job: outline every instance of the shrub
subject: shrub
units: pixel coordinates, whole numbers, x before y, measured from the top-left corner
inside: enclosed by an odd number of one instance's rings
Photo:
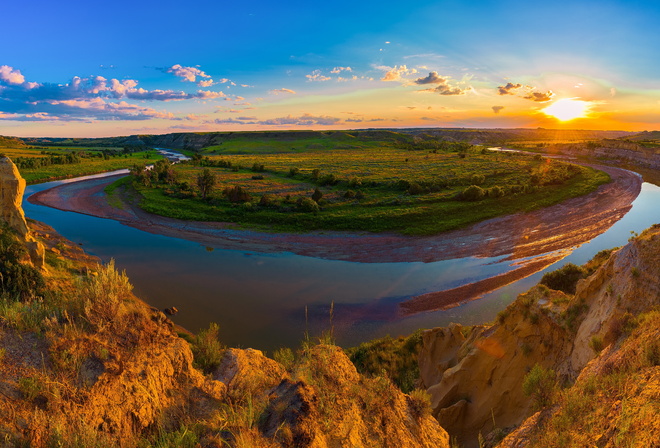
[[[362,186],[362,180],[356,177],[352,177],[348,182],[349,189],[350,188],[357,188]]]
[[[415,389],[419,375],[418,355],[421,347],[422,332],[420,330],[407,337],[400,337],[395,339],[388,336],[383,338],[370,341],[363,343],[358,346],[347,350],[348,355],[358,371],[362,374],[374,376],[386,375],[405,393],[409,393]]]
[[[321,185],[336,185],[339,181],[335,175],[333,174],[328,174],[319,178],[318,181]]]
[[[290,348],[286,347],[282,348],[276,350],[273,354],[273,359],[280,364],[285,367],[285,369],[289,370],[293,368],[295,363],[295,356],[293,352]]]
[[[471,185],[461,192],[459,196],[460,199],[466,201],[477,201],[483,199],[486,193],[485,190],[480,187],[476,185]]]
[[[316,168],[317,169],[313,169],[311,173],[311,178],[314,180],[318,180],[320,173],[320,169]]]
[[[557,270],[544,274],[540,282],[542,284],[552,289],[561,291],[567,294],[575,294],[577,283],[580,279],[585,278],[586,274],[583,268],[571,263],[569,263]]]
[[[471,176],[471,183],[474,185],[480,185],[484,183],[485,181],[485,176],[480,174],[475,174]]]
[[[256,162],[252,164],[251,170],[254,172],[261,172],[265,171],[265,167],[264,164],[258,163]]]
[[[418,419],[431,415],[432,408],[431,407],[431,399],[430,395],[427,391],[420,389],[416,389],[411,391],[409,395],[410,399],[410,408],[414,417]]]
[[[556,375],[553,369],[545,369],[537,363],[524,378],[522,386],[524,395],[532,397],[534,408],[538,410],[542,409],[550,404],[553,396],[556,383]]]
[[[34,400],[38,396],[40,395],[44,387],[40,380],[35,377],[23,377],[18,380],[18,385],[19,389],[25,398],[30,401]]]
[[[321,199],[323,197],[323,193],[317,188],[316,187],[311,197],[314,202],[318,203]]]
[[[91,276],[88,281],[84,286],[82,293],[84,300],[84,315],[91,324],[99,328],[113,322],[121,322],[121,316],[124,312],[124,301],[130,299],[133,287],[130,283],[125,271],[119,272],[115,269],[115,262],[112,258],[107,265],[103,266],[99,265],[97,276]]]
[[[295,167],[291,167],[289,170],[288,175],[288,177],[295,177],[299,172],[299,168]]]
[[[597,335],[593,335],[591,339],[590,338],[589,347],[597,354],[601,352],[603,350],[604,346],[604,342],[602,337]]]
[[[252,199],[250,194],[244,189],[240,186],[233,186],[225,188],[223,194],[229,201],[233,203],[248,202]]]
[[[27,258],[27,251],[24,246],[18,239],[14,231],[4,224],[0,228],[0,292],[7,293],[17,298],[25,300],[33,297],[40,296],[44,294],[45,283],[39,270],[28,264],[25,264],[21,261]]]
[[[298,204],[299,208],[304,212],[311,212],[315,213],[321,210],[317,202],[312,199],[305,197],[299,199]]]
[[[493,198],[499,198],[505,196],[505,191],[502,187],[498,186],[490,187],[487,191],[487,196]]]
[[[263,180],[264,178],[264,176],[262,175],[252,175],[251,178],[253,180]]]
[[[582,313],[588,309],[588,305],[585,304],[583,300],[578,303],[570,305],[562,314],[562,318],[563,318],[567,328],[572,331],[575,329],[575,325],[578,318]]]
[[[261,206],[268,207],[274,205],[274,200],[272,195],[268,194],[263,194],[265,195],[262,195],[259,201],[259,205]]]
[[[355,198],[356,194],[353,190],[348,190],[344,193],[343,197],[348,199]]]
[[[205,373],[209,373],[219,366],[225,349],[219,340],[219,325],[216,323],[211,323],[208,329],[202,330],[192,338],[191,347],[193,354],[195,366]]]
[[[202,199],[206,199],[213,189],[216,183],[216,178],[214,174],[206,167],[196,178],[196,183],[201,193]]]
[[[419,184],[415,182],[411,182],[409,185],[407,192],[411,195],[417,195],[425,193],[425,189]]]

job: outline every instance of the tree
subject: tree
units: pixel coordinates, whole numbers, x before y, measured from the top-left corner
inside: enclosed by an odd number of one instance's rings
[[[323,193],[319,190],[318,186],[313,193],[311,197],[313,201],[314,200],[317,204],[320,201],[323,196]]]
[[[213,189],[216,182],[216,178],[209,168],[205,168],[202,173],[197,176],[196,183],[199,189],[202,196],[202,199],[206,199]]]

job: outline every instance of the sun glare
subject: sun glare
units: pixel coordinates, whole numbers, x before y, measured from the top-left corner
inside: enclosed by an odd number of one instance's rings
[[[542,112],[549,116],[556,118],[561,121],[567,121],[579,118],[583,118],[587,116],[591,107],[591,103],[581,100],[573,98],[567,98],[558,100],[546,108],[542,109]]]

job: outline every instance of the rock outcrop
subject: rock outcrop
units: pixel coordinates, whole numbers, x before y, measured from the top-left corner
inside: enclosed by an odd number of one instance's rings
[[[42,244],[35,239],[30,233],[22,207],[22,200],[26,185],[26,181],[21,176],[15,164],[7,157],[0,157],[0,219],[4,222],[11,228],[16,231],[26,244],[32,263],[38,268],[43,268],[45,252]]]
[[[423,347],[419,357],[422,383],[431,395],[434,414],[443,427],[466,448],[478,446],[479,435],[485,436],[493,430],[517,426],[532,414],[532,398],[523,393],[522,385],[526,375],[535,365],[554,370],[563,384],[570,384],[586,372],[602,347],[620,343],[627,321],[660,305],[660,226],[654,226],[615,252],[589,278],[579,281],[575,296],[568,296],[540,285],[522,295],[499,315],[496,324],[482,327],[465,328],[455,325],[448,328],[429,330],[423,335]],[[516,433],[522,434],[530,431],[531,420]]]

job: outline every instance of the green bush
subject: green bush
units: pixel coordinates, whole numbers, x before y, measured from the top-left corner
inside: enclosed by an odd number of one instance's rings
[[[490,187],[487,191],[487,196],[493,198],[499,198],[505,196],[505,191],[502,187],[498,186]]]
[[[474,185],[480,185],[484,183],[485,181],[485,176],[481,174],[473,174],[471,178],[471,183]]]
[[[259,205],[265,207],[269,207],[274,205],[275,203],[274,196],[269,194],[266,194],[262,195],[259,201]]]
[[[360,373],[373,376],[379,376],[384,374],[388,377],[405,393],[409,393],[415,389],[419,375],[419,365],[417,360],[422,341],[422,331],[420,330],[407,337],[400,337],[395,339],[388,336],[383,338],[370,341],[363,343],[358,346],[347,350],[349,357]]]
[[[45,283],[40,272],[32,266],[23,262],[28,256],[25,246],[19,241],[15,232],[6,225],[3,224],[0,228],[0,292],[7,293],[15,298],[24,300],[44,294]]]
[[[323,193],[317,188],[316,187],[311,197],[313,201],[314,201],[317,203],[322,199],[323,195]]]
[[[251,171],[256,172],[261,172],[265,171],[265,167],[264,164],[258,163],[256,162],[252,164]]]
[[[285,367],[285,369],[289,370],[293,368],[295,363],[295,355],[291,348],[286,347],[282,348],[276,350],[273,354],[273,359],[280,364]]]
[[[330,186],[336,185],[339,181],[339,179],[333,174],[328,174],[323,176],[318,179],[319,184],[323,186],[326,185],[332,185]]]
[[[304,212],[315,213],[321,210],[317,202],[310,198],[304,197],[299,199],[298,204],[299,208]]]
[[[118,271],[115,267],[115,262],[112,258],[109,263],[105,265],[99,265],[97,274],[88,278],[81,292],[81,297],[83,300],[83,311],[87,321],[98,328],[122,322],[122,316],[126,311],[125,302],[132,298],[131,292],[133,287],[130,283],[125,271]]]
[[[486,196],[486,191],[480,187],[476,185],[471,185],[464,190],[460,193],[459,198],[464,201],[477,201],[482,199]]]
[[[413,414],[416,418],[420,419],[427,416],[431,415],[432,410],[431,405],[431,399],[430,395],[427,391],[420,389],[415,389],[409,393],[410,401],[410,407]]]
[[[225,349],[219,340],[219,327],[217,323],[211,323],[208,329],[201,330],[198,334],[193,337],[191,343],[191,347],[193,354],[195,366],[204,372],[209,373],[219,366]]]
[[[356,177],[352,177],[348,182],[349,189],[350,188],[357,188],[362,186],[362,180]]]
[[[550,405],[556,384],[556,373],[551,369],[545,369],[537,363],[524,378],[522,387],[524,395],[532,397],[534,409],[539,410]]]
[[[419,184],[415,182],[411,182],[409,185],[407,192],[411,195],[417,195],[425,193],[425,189]]]
[[[225,188],[223,194],[230,202],[235,203],[249,202],[252,199],[250,194],[246,190],[240,186],[233,186]]]
[[[568,294],[575,294],[577,283],[579,280],[585,278],[586,274],[583,268],[572,263],[568,263],[561,268],[557,270],[544,274],[540,282],[542,284],[552,289],[561,291]]]
[[[604,341],[602,337],[597,335],[594,335],[590,340],[589,345],[592,350],[597,354],[601,352],[603,350],[604,346]]]

